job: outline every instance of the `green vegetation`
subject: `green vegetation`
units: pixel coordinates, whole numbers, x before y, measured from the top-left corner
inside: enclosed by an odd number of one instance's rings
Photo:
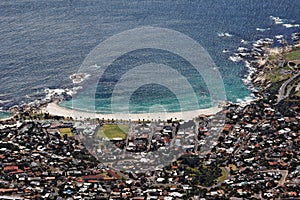
[[[279,68],[279,67],[275,65],[272,67],[270,67],[271,71],[266,74],[266,78],[269,82],[274,83],[280,82],[281,81],[286,80],[292,76],[292,74],[288,72],[291,70],[289,66],[286,63],[283,67]]]
[[[282,66],[277,64],[282,63],[280,56],[272,55],[268,58],[269,62],[264,66],[265,73],[261,77],[264,81],[263,85],[265,90],[264,91],[270,95],[269,99],[276,101],[278,92],[283,83],[290,78],[297,72],[296,69],[298,67],[290,67],[290,64],[287,63],[291,61],[296,64],[294,65],[300,66],[300,47],[285,54],[285,64]],[[289,94],[289,97],[283,99],[283,100],[278,107],[279,111],[286,114],[291,114],[290,107],[296,104],[300,96],[300,92],[296,90],[299,80],[296,78],[287,85],[284,92],[284,95]]]
[[[299,49],[292,51],[287,54],[286,54],[285,58],[289,61],[294,60],[299,60],[300,58],[300,49]]]
[[[53,172],[57,171],[57,168],[56,168],[52,166],[48,166],[50,167],[46,170],[49,172]]]
[[[291,70],[291,69],[286,63],[282,69],[285,70]]]
[[[108,139],[117,138],[121,138],[125,139],[128,131],[129,129],[129,125],[125,124],[104,124],[97,132],[97,137],[107,137]]]
[[[272,84],[268,89],[267,87],[266,92],[270,94],[270,99],[276,99],[277,97],[278,92],[280,88],[284,81],[280,81],[276,82],[272,83]]]
[[[296,91],[296,89],[298,86],[299,83],[300,85],[300,80],[296,78],[297,79],[295,79],[289,83],[286,90],[288,91],[292,86],[293,90],[292,88],[291,93],[290,97],[292,95],[299,96],[300,92],[300,91]]]
[[[265,66],[265,68],[270,70],[266,76],[266,78],[269,82],[274,83],[276,83],[281,81],[286,80],[292,76],[293,75],[287,73],[290,72],[291,72],[292,69],[289,67],[287,63],[282,67],[280,69],[276,63],[277,58],[276,55],[270,55],[268,59],[270,62],[268,66]],[[300,60],[300,49],[296,49],[286,54],[285,57],[287,61],[298,60]]]
[[[224,167],[223,168],[222,166],[221,171],[222,169],[221,176],[217,178],[217,182],[219,183],[224,181],[226,178],[226,173]]]
[[[203,165],[202,161],[196,156],[181,156],[183,157],[179,158],[181,162],[180,168],[182,168],[191,179],[192,184],[196,186],[200,186],[209,187],[215,185],[219,179],[219,177],[222,177],[222,179],[226,179],[226,175],[224,169],[222,173],[222,169],[218,166],[214,165],[208,166]]]
[[[27,111],[19,113],[13,117],[17,120],[47,120],[51,119],[56,120],[72,120],[72,118],[66,117],[66,118],[62,116],[49,115],[48,113],[42,113],[39,111]]]
[[[279,74],[275,73],[277,74],[269,74],[267,79],[271,81],[272,83],[276,83],[282,81],[282,80],[286,80],[291,76],[289,75],[281,75],[278,73]]]
[[[273,54],[269,56],[268,59],[269,60],[271,61],[275,59],[276,58],[278,58]]]
[[[102,176],[104,178],[109,178],[108,174],[105,172],[97,174],[98,176]]]
[[[60,128],[58,129],[61,136],[68,135],[66,136],[71,137],[73,135],[71,129],[72,128]]]

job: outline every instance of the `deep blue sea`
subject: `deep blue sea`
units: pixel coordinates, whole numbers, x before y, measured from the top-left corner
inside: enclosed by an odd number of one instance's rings
[[[0,106],[4,109],[16,104],[20,104],[43,98],[45,88],[72,88],[73,84],[69,76],[77,72],[87,55],[99,44],[114,35],[132,29],[147,26],[166,28],[180,32],[197,41],[208,52],[221,74],[224,82],[227,99],[234,102],[248,98],[251,93],[242,81],[247,71],[246,67],[241,63],[234,63],[228,60],[229,54],[221,52],[226,48],[232,52],[241,46],[241,40],[252,42],[258,39],[267,37],[272,38],[276,35],[281,34],[289,38],[292,32],[299,31],[299,27],[286,28],[280,24],[275,24],[269,16],[275,16],[285,20],[289,24],[300,23],[300,5],[298,0],[269,0],[265,1],[257,0],[217,0],[213,1],[201,0],[196,1],[172,0],[98,0],[0,0],[0,78],[1,82],[0,93]],[[199,101],[200,107],[206,107],[210,105],[206,97],[206,87],[201,77],[197,76],[185,60],[169,52],[152,49],[141,49],[122,56],[110,66],[98,84],[95,107],[100,112],[110,112],[110,99],[113,88],[122,74],[134,66],[151,62],[167,64],[179,70],[190,82],[194,90],[205,95]],[[181,108],[175,95],[167,88],[156,84],[140,86],[132,96],[130,106],[131,112],[148,112],[150,107],[154,111],[162,109],[169,111],[176,111]],[[87,103],[91,100],[84,98],[90,87],[86,86],[74,96],[74,101],[65,102],[64,106],[80,109],[89,109]],[[218,33],[227,32],[233,35],[232,37],[218,37]],[[256,28],[267,29],[261,32]]]

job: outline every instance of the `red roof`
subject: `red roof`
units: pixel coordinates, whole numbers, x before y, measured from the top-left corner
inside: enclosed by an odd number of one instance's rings
[[[18,170],[18,166],[6,166],[6,168],[5,166],[3,170],[6,172],[17,171]]]
[[[92,183],[97,183],[99,181],[97,180],[87,180],[87,182]]]
[[[10,174],[12,174],[23,173],[24,171],[19,169],[18,170],[10,172]]]
[[[233,126],[229,124],[225,124],[224,129],[223,127],[223,131],[227,131],[226,132],[230,131],[230,130],[232,127]]]
[[[253,119],[252,122],[254,124],[258,123],[257,122],[257,119]]]
[[[146,198],[142,197],[133,197],[133,200],[144,200]]]
[[[87,181],[88,180],[103,180],[103,176],[99,175],[86,175],[88,176],[83,176],[81,177],[82,179]]]
[[[268,162],[270,166],[273,166],[278,164],[278,162]]]
[[[0,188],[0,192],[3,193],[9,192],[18,191],[18,189],[16,188]]]

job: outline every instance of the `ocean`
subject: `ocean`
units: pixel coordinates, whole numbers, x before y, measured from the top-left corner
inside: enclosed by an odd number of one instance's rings
[[[227,58],[240,46],[249,46],[255,40],[268,37],[273,39],[277,35],[282,35],[288,39],[293,32],[300,31],[298,26],[288,28],[279,23],[274,23],[270,16],[279,17],[286,24],[295,24],[300,23],[300,3],[296,0],[269,0],[265,1],[253,0],[220,0],[212,1],[200,0],[196,1],[152,0],[129,0],[125,1],[117,0],[112,1],[78,0],[57,0],[53,1],[37,0],[1,0],[0,5],[0,66],[1,70],[0,75],[1,84],[0,91],[0,109],[5,110],[11,106],[31,102],[35,100],[44,98],[46,88],[70,88],[74,86],[70,79],[70,75],[77,73],[86,57],[98,44],[119,33],[129,30],[146,26],[157,27],[178,31],[198,42],[208,53],[222,76],[226,93],[226,99],[233,102],[243,101],[249,99],[251,93],[242,80],[247,74],[247,69],[243,63],[234,63]],[[196,93],[200,108],[210,107],[211,103],[203,77],[196,73],[187,61],[177,55],[156,49],[140,49],[121,56],[109,67],[97,84],[96,100],[85,98],[90,91],[87,84],[73,97],[73,101],[66,101],[62,105],[66,107],[72,107],[76,109],[89,110],[91,105],[95,107],[98,112],[108,113],[112,112],[111,105],[112,91],[124,73],[135,66],[147,63],[160,63],[170,66],[179,71],[189,82]],[[132,94],[129,107],[130,111],[136,113],[142,112],[177,111],[182,108],[178,99],[170,89],[158,84],[150,84],[141,86]],[[219,33],[229,33],[231,37],[219,37]],[[195,109],[186,104],[185,110]],[[241,44],[241,40],[247,41],[249,45]],[[227,48],[229,53],[221,52]]]

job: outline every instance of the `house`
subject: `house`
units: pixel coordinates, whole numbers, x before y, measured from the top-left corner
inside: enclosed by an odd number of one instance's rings
[[[5,166],[3,170],[5,173],[16,171],[18,171],[18,166],[12,165],[10,166]]]
[[[223,132],[227,134],[231,132],[233,130],[233,126],[230,124],[225,124],[223,130]]]

